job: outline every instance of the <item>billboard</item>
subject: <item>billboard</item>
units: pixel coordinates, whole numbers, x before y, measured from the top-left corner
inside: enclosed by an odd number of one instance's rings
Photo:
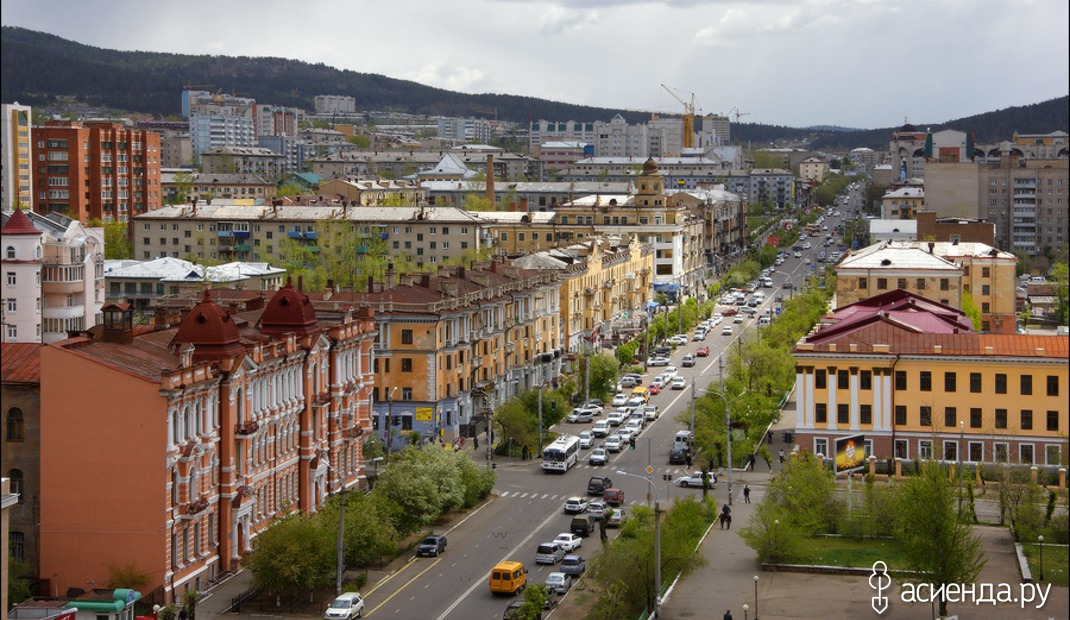
[[[839,438],[835,440],[835,473],[844,473],[860,469],[865,465],[866,459],[865,440],[864,435],[859,434],[851,436]]]

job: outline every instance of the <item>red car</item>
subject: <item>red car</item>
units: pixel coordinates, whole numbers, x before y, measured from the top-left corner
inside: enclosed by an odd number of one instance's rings
[[[610,488],[605,490],[603,501],[612,506],[621,506],[624,502],[624,490],[617,488]]]
[[[696,357],[706,357],[710,355],[710,350],[708,346],[700,346],[696,351]]]
[[[650,394],[654,395],[659,393],[662,388],[661,384],[656,383],[652,383],[648,388]]]
[[[738,314],[738,309],[733,307],[731,307],[722,311],[722,315],[725,316],[732,316]]]

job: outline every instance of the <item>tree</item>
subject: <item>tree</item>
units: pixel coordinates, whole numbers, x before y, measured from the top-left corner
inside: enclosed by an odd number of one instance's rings
[[[139,568],[133,563],[127,564],[108,564],[109,580],[108,587],[115,588],[126,588],[137,589],[149,584],[149,576],[147,572]]]
[[[173,180],[174,194],[165,197],[164,202],[168,204],[184,204],[189,202],[194,185],[194,180],[192,174],[187,171],[181,171],[174,174]]]
[[[536,584],[529,584],[524,591],[524,602],[518,610],[518,614],[519,620],[535,620],[541,617],[541,612],[544,608],[550,596],[547,584],[538,583]]]
[[[13,556],[9,556],[8,561],[8,573],[6,576],[8,592],[7,593],[7,599],[12,604],[20,603],[31,597],[32,593],[30,585],[30,580],[34,572],[30,564]]]
[[[88,221],[86,226],[92,228],[104,228],[105,258],[111,260],[133,259],[133,245],[128,234],[128,222],[117,221],[104,222],[97,217]]]
[[[247,559],[253,578],[254,587],[275,592],[289,592],[295,594],[304,590],[312,590],[330,585],[335,569],[335,538],[329,529],[315,522],[311,516],[292,515],[260,533],[257,538],[257,545]]]
[[[614,393],[619,371],[619,362],[613,355],[598,353],[581,357],[578,366],[577,377],[581,382],[586,382],[586,366],[589,360],[591,370],[590,375],[590,394],[592,398],[605,398]]]
[[[980,310],[973,300],[972,296],[968,291],[964,291],[962,297],[962,311],[970,318],[975,332],[981,331],[982,325],[982,318]]]
[[[1067,262],[1064,260],[1055,264],[1049,272],[1049,281],[1055,294],[1057,302],[1054,317],[1058,325],[1070,325],[1070,300],[1068,294],[1070,291],[1070,270]]]
[[[919,583],[929,583],[941,588],[949,584],[973,583],[986,563],[980,537],[972,532],[971,527],[958,519],[954,500],[947,477],[938,463],[927,461],[921,467],[921,475],[909,478],[897,488],[894,517],[896,535],[903,545],[908,570],[914,571],[909,578]],[[939,615],[945,618],[948,614],[946,598],[942,597],[939,603]]]
[[[325,289],[328,279],[343,288],[354,290],[364,290],[368,278],[382,277],[388,265],[392,265],[397,273],[405,273],[415,270],[411,260],[406,256],[391,256],[378,228],[359,224],[342,218],[327,218],[316,221],[314,238],[301,241],[288,238],[281,243],[282,264],[293,276],[302,276],[306,290],[316,291]]]

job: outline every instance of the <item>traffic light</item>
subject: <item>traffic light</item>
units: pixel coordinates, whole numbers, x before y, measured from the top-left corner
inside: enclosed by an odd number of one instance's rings
[[[635,439],[636,438],[633,437],[629,438],[629,449],[634,451],[635,447]]]

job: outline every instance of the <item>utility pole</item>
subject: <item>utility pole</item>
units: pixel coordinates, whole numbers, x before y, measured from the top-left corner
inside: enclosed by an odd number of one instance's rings
[[[691,389],[691,410],[690,431],[691,433],[689,443],[689,452],[692,458],[694,457],[694,447],[693,449],[695,430],[695,386],[696,380],[694,376],[692,376]]]
[[[540,384],[538,394],[538,435],[539,439],[538,448],[538,455],[541,455],[543,447],[543,386]]]
[[[346,490],[344,476],[341,480],[341,485],[339,505],[339,515],[337,536],[336,557],[336,596],[340,596],[342,591],[343,574],[345,569],[344,562],[344,526],[346,499]]]
[[[654,529],[655,537],[655,618],[661,618],[661,536],[660,519],[661,513],[659,500],[655,497],[654,511],[655,517]]]
[[[592,343],[588,341],[585,347],[586,353],[585,378],[585,402],[590,400],[590,376],[591,354],[590,348]]]

